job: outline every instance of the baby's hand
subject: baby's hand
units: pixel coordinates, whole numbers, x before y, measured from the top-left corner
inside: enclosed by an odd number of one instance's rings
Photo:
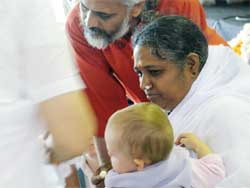
[[[212,151],[207,144],[206,144],[198,138],[198,137],[191,133],[184,133],[180,135],[179,136],[176,141],[175,144],[178,145],[185,147],[188,149],[192,150],[197,153],[198,158],[200,158],[209,154],[213,152]]]

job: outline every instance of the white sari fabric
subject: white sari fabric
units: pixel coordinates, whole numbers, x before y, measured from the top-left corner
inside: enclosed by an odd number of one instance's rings
[[[231,188],[250,187],[250,139],[250,67],[243,62],[230,48],[222,46],[209,46],[209,58],[197,79],[192,86],[188,94],[176,108],[172,112],[169,116],[169,118],[173,126],[176,138],[180,133],[187,132],[192,132],[197,135],[211,147],[214,151],[222,156],[226,167],[227,177],[218,186],[222,188]]]
[[[182,187],[189,188],[191,187],[191,180],[192,174],[191,163],[189,159],[189,153],[184,149],[179,147],[175,147],[170,155],[168,159],[146,167],[144,170],[121,174],[116,173],[114,170],[109,171],[108,175],[105,178],[105,187],[108,188],[178,188]]]

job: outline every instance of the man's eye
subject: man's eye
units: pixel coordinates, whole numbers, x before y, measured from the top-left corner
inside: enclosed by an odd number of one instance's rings
[[[87,6],[86,8],[81,2],[80,5],[82,12],[86,13],[88,10]]]
[[[162,71],[160,70],[150,70],[148,71],[150,75],[155,76],[159,76],[160,75]]]
[[[109,14],[98,12],[95,13],[96,15],[97,16],[103,20],[106,20],[112,17],[113,15],[114,14]]]

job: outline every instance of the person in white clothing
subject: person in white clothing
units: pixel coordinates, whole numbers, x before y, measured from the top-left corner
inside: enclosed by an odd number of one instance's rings
[[[0,16],[1,20],[0,29],[0,127],[0,164],[1,168],[0,177],[0,188],[41,188],[56,187],[58,184],[52,184],[53,172],[47,175],[51,180],[45,178],[44,169],[53,169],[51,168],[45,168],[44,163],[42,148],[39,144],[38,136],[45,131],[43,126],[46,125],[50,134],[52,135],[54,145],[51,151],[51,162],[58,163],[68,160],[79,155],[86,150],[93,135],[95,130],[95,119],[86,97],[82,95],[82,91],[86,86],[82,81],[75,66],[66,43],[63,23],[57,22],[52,3],[54,1],[46,0],[36,0],[38,1],[26,0],[22,1],[16,0],[13,1],[1,0],[0,5]]]
[[[207,41],[197,26],[190,21],[182,17],[176,16],[169,17],[161,17],[145,27],[134,36],[134,68],[139,77],[141,90],[143,89],[148,99],[165,109],[169,115],[169,119],[173,127],[175,137],[184,132],[192,132],[211,147],[214,152],[222,156],[226,169],[226,178],[216,186],[223,188],[250,187],[250,165],[249,161],[250,155],[250,151],[248,147],[250,140],[250,67],[243,62],[229,47],[221,46],[208,46]]]
[[[225,173],[224,165],[220,156],[213,153],[209,147],[193,134],[189,133],[181,134],[176,141],[177,144],[186,147],[186,149],[174,145],[173,129],[167,117],[162,109],[158,106],[152,103],[139,103],[120,110],[116,112],[109,118],[105,132],[105,138],[113,169],[109,171],[105,179],[105,187],[109,188],[116,187],[130,188],[135,187],[142,188],[171,188],[175,187],[210,188],[214,188],[217,183],[223,180]],[[189,158],[189,154],[187,148],[194,151],[197,155],[198,159],[193,159]],[[101,175],[105,172],[101,171]]]

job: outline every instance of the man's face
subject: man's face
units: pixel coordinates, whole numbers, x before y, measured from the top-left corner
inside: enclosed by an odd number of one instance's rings
[[[84,35],[86,39],[90,45],[99,49],[103,49],[107,47],[111,43],[125,35],[129,29],[129,10],[127,6],[123,4],[120,0],[80,0],[80,11],[81,23],[83,27],[84,31]]]

